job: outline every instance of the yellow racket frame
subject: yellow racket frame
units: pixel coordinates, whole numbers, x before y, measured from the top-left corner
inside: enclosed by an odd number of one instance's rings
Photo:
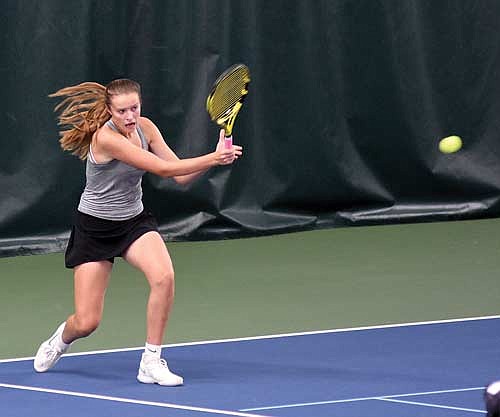
[[[219,76],[215,82],[210,93],[207,98],[206,107],[212,121],[224,129],[226,138],[231,136],[236,117],[242,106],[244,100],[248,93],[248,86],[251,80],[249,69],[245,64],[237,64],[230,67]]]

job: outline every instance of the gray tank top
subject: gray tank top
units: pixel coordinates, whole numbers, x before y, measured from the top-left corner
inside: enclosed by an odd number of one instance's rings
[[[80,199],[78,210],[83,213],[99,218],[118,221],[130,219],[139,214],[143,211],[141,178],[145,172],[116,159],[100,164],[96,162],[90,149],[86,165],[86,185]],[[148,149],[148,143],[141,129],[137,125],[137,129],[143,149]],[[106,124],[114,130],[119,131],[110,119]]]

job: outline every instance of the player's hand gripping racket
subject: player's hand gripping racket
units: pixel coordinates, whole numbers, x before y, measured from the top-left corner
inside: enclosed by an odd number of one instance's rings
[[[232,148],[232,130],[237,115],[242,106],[244,100],[248,93],[248,86],[251,79],[248,67],[242,64],[236,64],[224,71],[216,80],[213,85],[210,93],[207,98],[206,107],[212,121],[224,129],[225,133],[225,148]]]

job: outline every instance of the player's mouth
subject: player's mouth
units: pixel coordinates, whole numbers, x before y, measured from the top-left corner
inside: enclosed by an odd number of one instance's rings
[[[128,129],[134,129],[136,125],[136,122],[128,122],[130,123],[125,123],[125,127]]]

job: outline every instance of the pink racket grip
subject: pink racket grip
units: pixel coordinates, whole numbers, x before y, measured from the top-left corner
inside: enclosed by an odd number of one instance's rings
[[[224,145],[225,149],[231,149],[233,145],[232,136],[228,137],[225,137],[224,140]]]

